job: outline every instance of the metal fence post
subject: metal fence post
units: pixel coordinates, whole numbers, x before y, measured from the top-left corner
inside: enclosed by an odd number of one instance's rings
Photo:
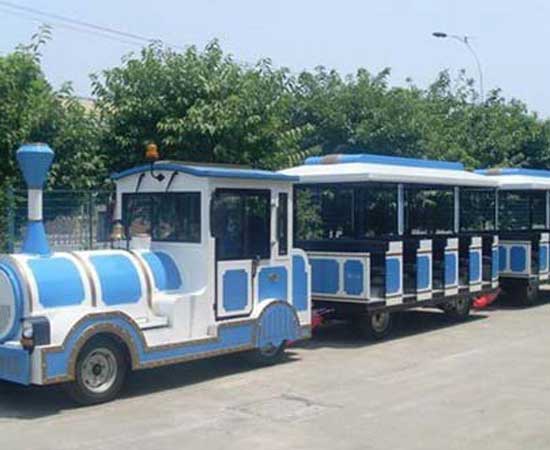
[[[15,246],[15,196],[14,191],[12,185],[7,188],[6,216],[7,220],[7,249],[8,253],[13,253]]]
[[[88,196],[88,216],[89,238],[88,247],[90,250],[94,248],[93,230],[94,206],[94,200],[93,191],[89,191]]]

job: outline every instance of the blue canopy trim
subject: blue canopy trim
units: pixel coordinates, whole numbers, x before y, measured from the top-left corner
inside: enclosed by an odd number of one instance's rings
[[[154,164],[154,171],[164,170],[180,172],[199,177],[222,178],[245,179],[280,181],[290,182],[299,181],[299,177],[282,174],[270,171],[254,169],[240,169],[223,167],[209,166],[200,166],[188,165],[171,162],[160,162]],[[138,166],[121,172],[112,174],[111,178],[116,180],[139,173],[147,172],[151,170],[151,165]]]

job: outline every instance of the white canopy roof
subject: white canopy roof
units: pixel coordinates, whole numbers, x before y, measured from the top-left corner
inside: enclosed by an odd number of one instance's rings
[[[491,175],[486,177],[496,180],[500,189],[513,190],[550,190],[550,178],[537,177],[526,175]]]
[[[497,168],[493,169],[486,169],[475,171],[497,181],[499,188],[510,190],[550,190],[550,171],[538,169],[512,168]]]
[[[440,168],[418,167],[394,164],[386,164],[359,162],[346,162],[331,164],[307,164],[288,169],[282,170],[281,173],[300,177],[300,183],[310,183],[361,182],[359,181],[427,184],[457,186],[488,187],[498,187],[498,181],[493,177],[486,176],[463,170],[458,170],[446,168]]]

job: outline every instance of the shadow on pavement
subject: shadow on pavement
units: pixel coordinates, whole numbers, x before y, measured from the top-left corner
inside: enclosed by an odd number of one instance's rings
[[[373,345],[382,345],[389,341],[405,338],[411,336],[434,331],[440,329],[463,325],[470,322],[486,319],[488,316],[482,312],[473,313],[466,321],[454,321],[442,312],[430,310],[413,310],[395,313],[393,328],[391,334],[385,339],[378,341],[365,337],[358,336],[357,332],[353,328],[349,322],[343,321],[335,321],[322,326],[316,331],[312,340],[299,343],[298,345],[303,348],[315,349],[324,347],[341,348],[355,348]]]
[[[120,398],[125,399],[183,387],[252,370],[269,370],[269,368],[256,368],[238,355],[228,355],[132,373],[128,378],[126,387]],[[439,329],[462,325],[465,322],[454,322],[441,312],[426,310],[414,310],[395,314],[397,319],[390,338],[384,341],[377,342],[356,336],[347,322],[335,322],[321,327],[312,340],[296,343],[295,347],[303,349],[319,349],[325,347],[341,348],[360,347],[372,345],[382,345],[389,340],[400,339],[413,335],[434,331]],[[0,381],[0,420],[8,418],[30,420],[55,415],[65,410],[77,408],[66,396],[61,386],[41,387],[24,387]],[[287,358],[283,363],[299,362],[299,358],[292,346],[287,352]],[[471,316],[467,322],[482,320],[488,316],[477,313]],[[90,407],[92,409],[109,407],[107,404]]]

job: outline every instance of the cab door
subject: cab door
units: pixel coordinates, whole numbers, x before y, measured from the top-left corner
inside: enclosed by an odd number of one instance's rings
[[[271,226],[271,194],[269,190],[249,189],[217,189],[214,195],[212,204],[211,225],[215,239],[216,267],[216,315],[218,319],[225,319],[239,317],[245,317],[251,314],[254,305],[256,289],[255,285],[259,266],[269,261],[271,248],[270,242]]]

